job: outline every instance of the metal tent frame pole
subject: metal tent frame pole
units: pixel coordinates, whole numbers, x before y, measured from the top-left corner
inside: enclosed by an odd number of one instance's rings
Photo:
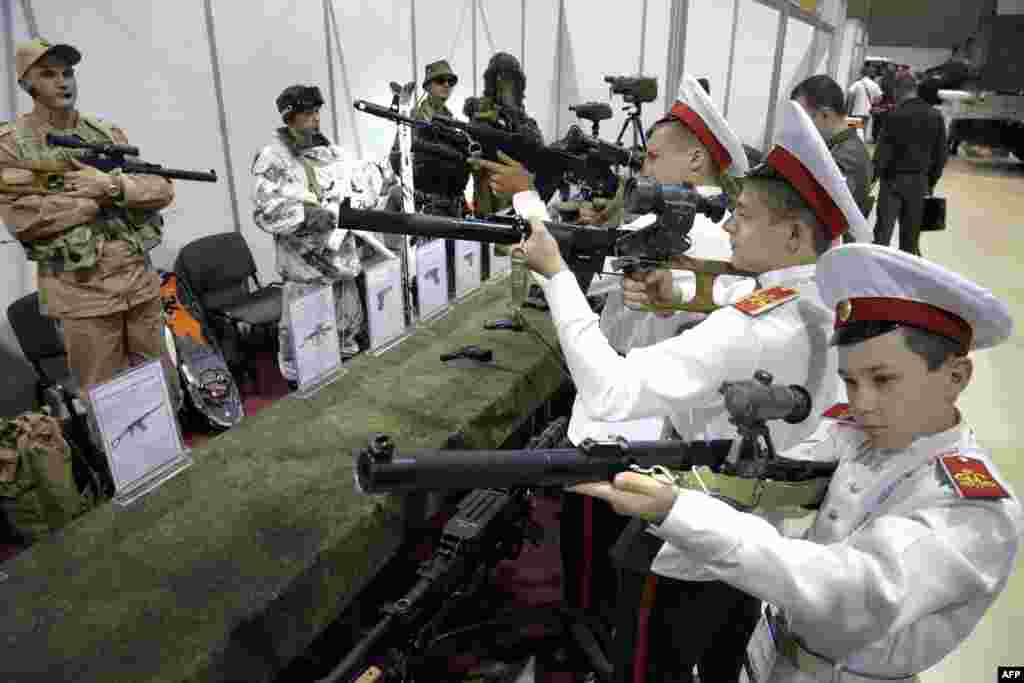
[[[784,0],[781,4],[773,69],[764,137],[763,150],[768,150],[774,136],[774,132],[777,108],[777,102],[780,85],[783,54],[790,11],[790,4],[788,0]]]
[[[22,0],[21,3],[23,14],[29,33],[32,38],[40,38],[38,26],[33,8],[30,0]]]
[[[326,46],[328,73],[328,83],[330,104],[332,119],[332,126],[333,138],[335,144],[339,144],[340,138],[340,132],[338,120],[338,114],[334,67],[333,48],[333,43],[330,28],[330,18],[328,4],[331,0],[323,0],[324,20],[324,34]]]
[[[333,32],[338,52],[338,57],[342,80],[342,94],[346,102],[352,99],[346,64],[344,57],[344,50],[340,35],[339,27],[334,6],[332,0],[328,0],[328,5]],[[356,150],[356,158],[364,159],[359,129],[353,108],[345,107],[349,112],[349,116],[353,138]]]
[[[643,74],[644,69],[646,45],[648,6],[648,0],[643,0],[641,16],[640,54],[639,57],[638,74]]]
[[[416,40],[417,34],[416,9],[416,0],[410,0],[411,18],[410,16],[411,39],[412,65],[412,82],[417,82],[419,78],[417,48],[417,44]]]
[[[740,8],[740,0],[734,0],[733,7],[733,17],[730,42],[730,48],[724,94],[723,113],[723,117],[727,118],[728,116],[733,80],[733,72],[735,64],[736,46],[736,42]]]

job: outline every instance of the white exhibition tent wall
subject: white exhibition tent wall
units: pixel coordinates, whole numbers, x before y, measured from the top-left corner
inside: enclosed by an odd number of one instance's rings
[[[603,76],[642,73],[658,78],[659,100],[643,106],[643,124],[649,127],[672,102],[682,71],[709,79],[713,98],[746,143],[761,150],[769,146],[778,108],[796,83],[813,73],[830,73],[845,87],[863,56],[867,37],[863,22],[846,20],[846,0],[639,0],[628,3],[598,3],[586,0],[233,0],[178,0],[158,3],[121,0],[0,0],[3,82],[0,88],[0,117],[7,120],[31,108],[31,100],[17,88],[13,66],[14,44],[34,36],[75,45],[84,55],[78,70],[79,110],[108,118],[123,127],[146,161],[174,167],[217,171],[218,183],[176,182],[176,202],[165,213],[165,241],[153,254],[156,267],[169,268],[182,245],[205,235],[238,229],[252,247],[263,282],[276,279],[271,238],[253,225],[250,203],[250,164],[280,122],[273,102],[283,88],[294,83],[319,84],[327,99],[321,127],[353,156],[385,161],[392,142],[395,126],[352,110],[354,98],[390,104],[389,81],[422,81],[424,64],[446,57],[460,78],[449,104],[459,118],[465,97],[483,94],[482,74],[491,55],[501,50],[518,56],[527,75],[526,104],[550,143],[562,135],[575,118],[568,105],[592,100],[609,102],[617,115],[601,125],[602,138],[614,140],[625,119],[621,97],[611,98]],[[0,308],[35,289],[35,271],[17,244],[0,245]],[[0,344],[19,352],[5,317],[0,325]]]

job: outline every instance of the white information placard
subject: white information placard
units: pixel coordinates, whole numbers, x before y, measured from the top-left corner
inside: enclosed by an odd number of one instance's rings
[[[490,278],[494,278],[507,273],[511,270],[511,260],[509,256],[500,256],[495,251],[498,245],[492,244],[489,245],[490,251]]]
[[[128,504],[155,488],[192,464],[184,446],[161,362],[154,360],[119,374],[107,382],[88,388],[89,408],[101,438],[115,484],[114,501],[122,505]]]
[[[290,322],[292,347],[296,362],[299,388],[297,393],[301,398],[310,396],[317,390],[335,380],[341,373],[342,363],[336,317],[335,301],[332,285],[326,285],[310,291],[290,304]]]
[[[454,244],[455,260],[455,297],[460,298],[480,287],[482,278],[482,244],[478,242],[459,240],[455,240]]]
[[[405,330],[402,290],[401,264],[398,259],[385,261],[365,270],[367,302],[366,307],[371,349],[375,349],[400,336]]]
[[[446,245],[444,239],[436,239],[424,244],[418,244],[416,248],[416,280],[417,284],[419,316],[425,318],[443,309],[448,304],[448,279]]]

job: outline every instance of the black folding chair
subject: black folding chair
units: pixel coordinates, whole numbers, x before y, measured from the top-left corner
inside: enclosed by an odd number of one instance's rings
[[[36,373],[36,398],[40,404],[49,406],[55,416],[62,414],[68,418],[66,424],[66,437],[85,457],[87,464],[100,478],[104,496],[111,497],[115,489],[108,461],[93,441],[88,426],[87,415],[77,408],[74,400],[79,394],[78,383],[68,367],[66,350],[55,321],[39,313],[39,292],[34,292],[11,303],[7,310],[8,319],[24,355]],[[82,464],[75,458],[75,475],[80,487],[89,475],[80,469]]]
[[[246,352],[252,349],[277,351],[277,330],[282,314],[281,283],[260,286],[254,256],[240,233],[231,232],[206,236],[184,246],[180,251],[174,266],[175,271],[194,294],[212,326],[229,364],[237,375],[251,374],[245,366]]]

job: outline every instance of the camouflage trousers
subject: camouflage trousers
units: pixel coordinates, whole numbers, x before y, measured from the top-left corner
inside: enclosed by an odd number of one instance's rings
[[[356,355],[360,349],[356,338],[366,324],[366,318],[356,279],[345,279],[333,283],[336,312],[336,323],[339,335],[339,343],[343,357],[350,357]],[[281,373],[289,381],[298,381],[298,372],[293,348],[290,319],[291,304],[307,294],[322,287],[328,283],[304,282],[285,280],[282,293],[282,316],[279,328],[279,347],[278,360]]]

